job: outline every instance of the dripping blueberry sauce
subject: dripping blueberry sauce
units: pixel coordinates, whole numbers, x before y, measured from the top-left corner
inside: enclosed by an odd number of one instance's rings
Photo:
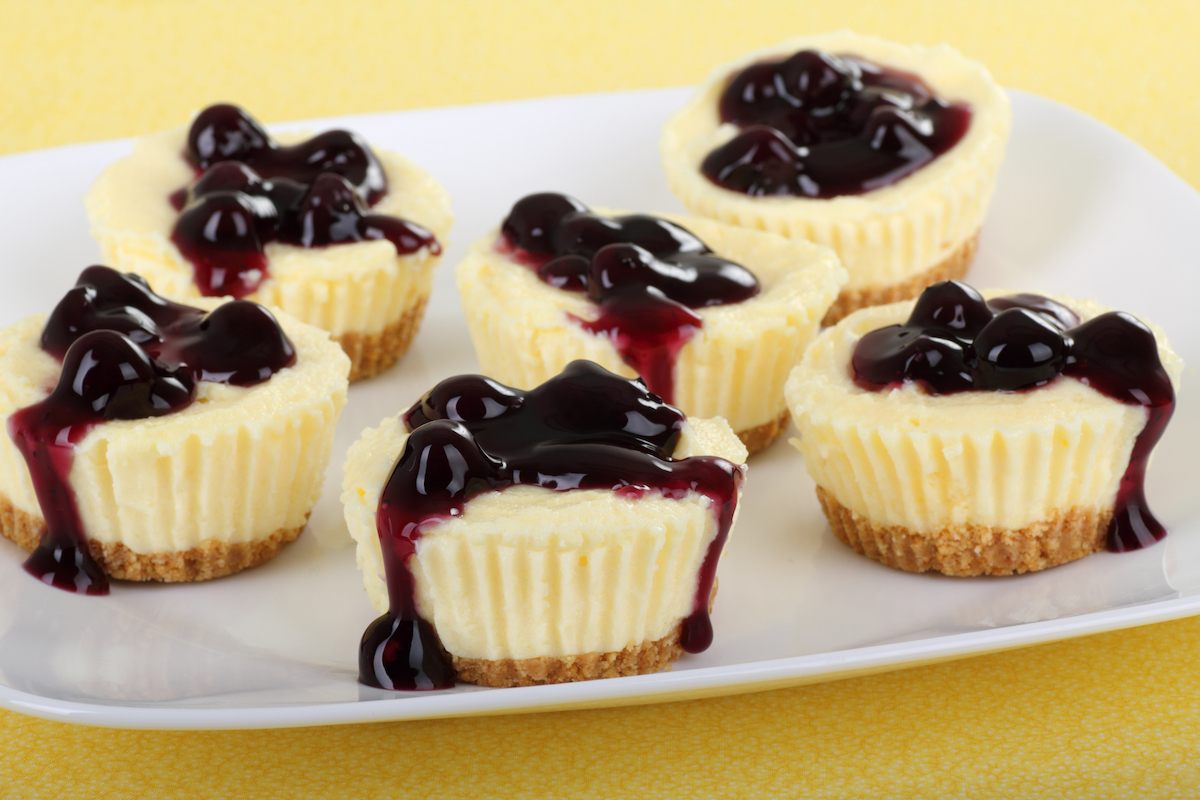
[[[106,421],[143,419],[173,413],[189,406],[195,398],[196,382],[203,380],[242,386],[258,384],[295,361],[295,349],[268,310],[248,301],[232,301],[210,312],[169,301],[153,293],[143,279],[100,266],[85,268],[77,282],[50,315],[41,335],[41,348],[63,363],[59,381],[46,399],[15,412],[8,420],[8,433],[25,459],[47,528],[24,568],[44,582],[77,593],[100,595],[109,593],[108,578],[92,556],[69,478],[75,447],[94,427]]]
[[[193,266],[197,286],[202,295],[246,297],[268,276],[264,245],[274,241],[309,248],[380,239],[391,242],[399,255],[408,255],[426,247],[436,255],[442,246],[430,230],[401,218],[369,213],[368,208],[384,196],[388,189],[383,169],[366,143],[353,133],[339,130],[327,132],[288,148],[274,142],[259,123],[235,105],[214,105],[203,111],[192,124],[184,156],[197,172],[196,181],[170,195],[171,204],[181,212],[172,233],[172,240]]]
[[[1084,322],[1071,310],[1048,298],[1025,293],[986,301],[975,289],[953,280],[931,286],[919,297],[907,322],[868,332],[856,345],[850,364],[855,384],[869,391],[891,390],[911,380],[933,395],[973,391],[1031,391],[1064,376],[1074,378],[1114,400],[1146,408],[1148,420],[1136,439],[1119,487],[1107,541],[1107,548],[1118,553],[1147,546],[1166,536],[1166,529],[1152,514],[1145,499],[1144,484],[1146,464],[1174,411],[1175,397],[1171,381],[1160,361],[1155,335],[1143,323],[1125,312],[1109,312]]]
[[[689,653],[703,652],[712,642],[712,627],[707,608],[717,564],[731,525],[742,478],[741,468],[719,457],[702,456],[676,460],[671,457],[686,417],[646,389],[641,381],[624,379],[589,361],[574,361],[559,375],[533,390],[521,392],[479,375],[458,376],[441,382],[403,415],[408,439],[382,493],[376,517],[389,593],[389,610],[366,630],[360,650],[360,682],[379,688],[414,690],[448,688],[454,684],[454,673],[431,625],[419,615],[410,563],[423,531],[462,513],[465,503],[477,495],[518,485],[537,485],[551,490],[604,489],[632,499],[653,491],[679,500],[694,490],[710,498],[718,532],[705,554],[691,613],[682,623],[681,646]]]
[[[892,184],[916,171],[957,144],[969,129],[972,111],[967,103],[945,103],[916,75],[880,66],[853,56],[805,50],[786,58],[754,64],[731,77],[717,104],[721,121],[743,129],[735,138],[711,151],[701,163],[701,172],[718,186],[755,197],[776,195],[821,198],[860,194]]]
[[[543,282],[566,291],[583,292],[600,308],[596,320],[571,319],[591,333],[610,338],[623,361],[645,380],[649,389],[669,403],[674,402],[674,366],[679,352],[702,325],[702,319],[693,309],[743,302],[759,293],[759,282],[747,268],[717,256],[698,238],[675,222],[640,214],[612,217],[596,214],[574,198],[554,192],[530,195],[517,202],[503,223],[496,249],[534,270]]]

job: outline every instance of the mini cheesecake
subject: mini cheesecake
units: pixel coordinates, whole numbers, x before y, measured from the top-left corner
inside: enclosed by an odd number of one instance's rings
[[[688,420],[634,382],[587,362],[575,362],[561,375],[529,392],[519,392],[477,375],[445,380],[410,410],[366,431],[347,453],[342,499],[369,597],[382,616],[365,634],[359,674],[364,683],[385,688],[442,688],[460,680],[492,686],[530,685],[648,673],[666,668],[683,653],[704,650],[713,636],[707,615],[715,589],[715,570],[734,519],[746,450],[722,420]],[[390,648],[411,654],[421,640],[425,674],[406,672],[409,656],[396,669]]]
[[[962,277],[973,258],[1010,129],[1010,101],[984,68],[947,46],[908,46],[843,31],[796,38],[747,54],[716,68],[684,107],[665,125],[659,145],[670,187],[692,213],[731,224],[819,243],[835,249],[850,277],[824,319],[827,326],[857,308],[914,297],[935,281]]]
[[[503,224],[476,241],[455,271],[459,292],[482,371],[503,383],[529,389],[549,379],[574,359],[588,359],[627,377],[643,377],[650,390],[694,418],[723,417],[752,452],[768,446],[789,423],[782,387],[846,277],[830,249],[694,217],[592,211],[566,195],[543,194],[526,197],[517,203]]]
[[[963,284],[948,282],[927,289],[920,299],[857,311],[818,337],[788,381],[787,396],[800,436],[796,441],[835,535],[857,551],[892,567],[915,572],[934,570],[950,575],[999,575],[1046,569],[1107,547],[1119,551],[1150,545],[1166,532],[1146,507],[1142,483],[1149,455],[1171,415],[1182,364],[1159,329],[1089,301],[989,292],[982,296]]]
[[[335,130],[311,138],[281,133],[275,141],[250,117],[234,106],[214,106],[202,112],[191,125],[136,140],[133,154],[108,167],[84,198],[93,234],[107,263],[145,277],[157,292],[179,299],[228,295],[276,306],[300,320],[328,331],[352,359],[351,380],[368,377],[390,367],[407,349],[419,326],[452,217],[448,194],[428,173],[396,153],[371,150],[357,135]]]
[[[91,266],[49,317],[39,313],[0,330],[0,416],[8,432],[0,441],[0,533],[33,553],[25,567],[44,581],[75,591],[105,593],[108,576],[125,580],[194,581],[228,575],[267,560],[299,535],[320,492],[337,418],[346,398],[348,359],[325,332],[247,301],[197,300],[195,306],[179,305],[153,294],[139,278]]]

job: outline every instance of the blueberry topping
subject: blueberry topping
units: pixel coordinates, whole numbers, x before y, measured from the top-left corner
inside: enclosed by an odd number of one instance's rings
[[[172,196],[171,201],[181,213],[171,238],[195,270],[197,287],[203,295],[241,298],[255,291],[269,273],[264,247],[274,241],[308,248],[377,239],[389,240],[401,256],[428,247],[433,254],[441,253],[440,245],[429,229],[398,218],[368,213],[368,209],[388,192],[384,170],[362,139],[346,131],[330,131],[291,147],[278,146],[246,112],[234,106],[220,105],[204,110],[192,125],[186,157],[198,170],[197,180]]]
[[[752,196],[784,195],[825,199],[863,193],[895,183],[949,150],[965,135],[971,120],[971,109],[964,103],[949,104],[937,98],[919,77],[856,58],[806,50],[784,59],[754,64],[731,77],[717,105],[721,120],[742,129],[734,138],[710,152],[701,163],[701,172],[718,186]]]
[[[776,129],[756,124],[714,150],[705,158],[702,168],[705,175],[719,185],[736,190],[753,197],[787,195],[819,197],[822,187],[805,172],[801,153],[786,136]]]
[[[588,288],[588,282],[591,260],[585,256],[568,254],[553,258],[537,268],[538,277],[544,282],[559,289],[576,292],[586,292]]]
[[[199,196],[184,209],[177,222],[172,237],[182,253],[193,264],[197,286],[202,295],[242,297],[254,291],[267,273],[267,262],[259,230],[272,227],[259,215],[274,220],[274,205],[255,204],[250,194],[223,192]]]
[[[501,231],[506,240],[515,248],[537,255],[555,254],[554,234],[562,218],[578,212],[587,212],[587,207],[573,198],[566,195],[554,193],[541,193],[527,196],[516,203],[502,225]]]
[[[1025,308],[1038,314],[1046,321],[1063,331],[1077,326],[1082,322],[1076,313],[1062,305],[1048,298],[1033,294],[1022,293],[1016,295],[995,298],[987,302],[988,308],[994,313],[1013,308]]]
[[[633,243],[660,257],[669,257],[681,254],[711,252],[703,242],[681,226],[667,220],[647,215],[637,214],[614,218],[593,213],[585,210],[562,217],[553,231],[555,255],[572,254],[590,257],[607,245],[622,243]]]
[[[520,409],[523,402],[523,394],[482,375],[464,375],[442,381],[406,413],[405,422],[407,430],[412,431],[434,420],[448,420],[458,422],[475,422],[496,418]]]
[[[527,196],[516,203],[502,226],[501,244],[518,260],[531,266],[543,282],[565,291],[586,292],[602,311],[596,320],[578,322],[588,331],[612,338],[622,359],[646,380],[651,390],[668,401],[673,401],[674,364],[677,354],[703,322],[692,309],[743,302],[759,293],[757,278],[743,266],[714,255],[704,242],[683,227],[668,220],[642,214],[609,217],[591,212],[582,203],[565,195],[544,193]]]
[[[993,314],[989,305],[975,289],[958,281],[945,281],[926,288],[918,298],[907,324],[926,328],[965,338],[971,338],[992,320]]]
[[[876,390],[897,386],[907,380],[914,381],[931,394],[946,394],[970,390],[974,385],[963,341],[935,330],[923,330],[907,326],[890,326],[865,334],[856,347],[851,361],[856,383],[861,387]]]
[[[63,360],[62,378],[51,396],[52,403],[72,408],[74,419],[130,420],[161,416],[179,410],[192,402],[195,385],[188,369],[157,362],[130,339],[115,331],[97,330],[86,334],[74,342]]]
[[[41,347],[61,361],[71,344],[82,335],[95,330],[109,330],[121,333],[137,344],[146,347],[161,344],[164,338],[160,328],[190,314],[199,315],[200,311],[168,301],[152,292],[143,278],[133,274],[123,274],[104,266],[91,266],[82,272],[75,287],[68,292],[51,313],[42,331]]]
[[[283,331],[275,317],[263,306],[243,299],[222,304],[199,320],[186,337],[181,337],[177,352],[180,359],[201,380],[241,386],[251,386],[267,380],[274,374],[294,363],[296,354],[294,347]]]
[[[190,161],[203,170],[220,161],[233,160],[249,162],[260,154],[275,147],[269,136],[259,123],[238,107],[230,104],[217,104],[207,108],[198,115],[189,129],[187,153]]]
[[[1024,308],[1010,308],[999,313],[978,334],[973,341],[977,373],[976,384],[979,389],[1023,390],[1046,384],[1058,376],[1065,366],[1068,344],[1061,330],[1042,315]]]
[[[296,145],[282,146],[276,143],[258,122],[237,106],[220,104],[207,108],[198,115],[189,129],[185,158],[201,173],[223,161],[242,162],[262,178],[285,178],[307,184],[323,172],[332,172],[346,178],[369,205],[377,202],[387,191],[386,179],[381,166],[369,147],[356,134],[341,130],[328,131]]]

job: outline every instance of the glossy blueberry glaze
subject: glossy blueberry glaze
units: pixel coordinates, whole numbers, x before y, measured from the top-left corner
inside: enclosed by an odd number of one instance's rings
[[[32,574],[56,587],[87,594],[107,594],[108,579],[91,555],[69,479],[75,446],[97,425],[109,420],[143,419],[173,413],[189,406],[195,398],[196,381],[205,380],[241,386],[258,384],[295,361],[295,349],[267,309],[245,301],[233,301],[209,312],[165,300],[152,292],[141,277],[121,274],[105,266],[88,267],[50,315],[41,335],[41,347],[63,363],[59,381],[48,397],[9,416],[8,433],[26,460],[47,528],[24,568]]]
[[[310,184],[319,174],[332,173],[345,178],[368,205],[374,205],[388,190],[386,176],[379,162],[365,141],[356,134],[343,130],[330,130],[293,146],[282,146],[275,142],[260,124],[239,107],[228,104],[217,104],[207,108],[198,115],[190,127],[184,156],[199,174],[221,162],[241,162],[265,179],[284,178],[299,184]]]
[[[190,129],[185,157],[197,170],[197,180],[172,195],[171,202],[181,212],[171,239],[193,266],[198,290],[205,296],[231,295],[239,299],[256,290],[269,271],[263,247],[273,241],[309,248],[378,239],[390,240],[399,255],[411,254],[424,247],[440,254],[440,244],[429,230],[400,218],[369,213],[368,208],[387,193],[386,175],[372,152],[358,136],[345,131],[330,131],[288,148],[276,144],[257,122],[236,106],[216,105],[201,112]]]
[[[558,376],[527,392],[515,390],[479,375],[460,376],[441,382],[406,413],[403,420],[410,435],[382,493],[376,520],[386,571],[390,608],[364,635],[360,656],[360,681],[375,687],[414,690],[451,687],[454,675],[431,628],[420,616],[409,564],[423,530],[462,513],[465,503],[479,494],[518,485],[536,485],[552,490],[605,489],[633,499],[652,491],[678,499],[695,490],[710,498],[718,529],[701,566],[692,612],[683,622],[681,643],[686,652],[701,652],[711,644],[712,629],[707,610],[717,563],[733,519],[742,470],[724,459],[707,456],[672,459],[685,416],[649,392],[642,383],[617,376],[588,361],[574,361]]]
[[[1167,532],[1147,507],[1144,492],[1145,467],[1173,412],[1175,403],[1173,386],[1160,360],[1155,336],[1144,324],[1125,312],[1109,312],[1082,323],[1076,313],[1054,301],[1037,295],[1021,294],[986,301],[973,289],[953,280],[926,288],[904,325],[894,325],[869,332],[858,341],[851,358],[851,372],[856,385],[871,391],[890,390],[912,380],[930,394],[938,395],[969,391],[1032,391],[1064,376],[1073,378],[1122,403],[1146,407],[1148,420],[1137,439],[1121,482],[1108,535],[1108,548],[1117,552],[1144,547],[1162,538]]]
[[[719,186],[755,197],[780,195],[827,199],[838,196],[860,194],[893,184],[952,148],[965,134],[971,122],[971,108],[965,103],[949,104],[938,98],[918,76],[881,66],[853,56],[803,50],[787,58],[754,64],[731,77],[717,104],[720,120],[743,129],[737,136],[710,152],[701,163],[701,173]]]
[[[501,227],[500,249],[535,270],[541,280],[562,290],[584,292],[601,310],[596,320],[575,320],[589,332],[610,337],[622,359],[647,381],[648,388],[668,402],[674,401],[674,367],[677,354],[703,323],[693,309],[743,302],[759,293],[758,279],[745,267],[717,256],[698,238],[674,222],[647,215],[605,216],[592,212],[575,198],[553,193],[529,195],[516,203]]]

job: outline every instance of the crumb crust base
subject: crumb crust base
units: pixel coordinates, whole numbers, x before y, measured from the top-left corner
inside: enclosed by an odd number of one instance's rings
[[[906,527],[878,525],[843,506],[819,485],[816,490],[819,501],[835,536],[858,553],[891,567],[909,572],[935,571],[951,576],[1008,575],[1042,570],[1078,559],[1104,548],[1113,509],[1070,508],[1060,511],[1050,518],[1016,530],[969,524],[951,526],[929,533],[915,531]]]
[[[665,670],[684,653],[680,640],[682,621],[677,623],[668,635],[658,640],[648,640],[615,652],[522,659],[498,659],[494,660],[464,658],[448,653],[458,681],[499,688],[541,685],[647,674]],[[711,614],[719,583],[715,577],[707,608]]]
[[[418,331],[425,312],[428,297],[421,297],[416,304],[404,312],[400,318],[379,332],[370,334],[355,332],[349,332],[332,337],[342,348],[351,361],[349,381],[353,382],[371,377],[386,370],[396,363],[406,352]]]
[[[751,454],[763,450],[774,442],[789,425],[791,418],[790,411],[785,410],[779,417],[762,425],[735,433]]]
[[[121,543],[103,543],[92,540],[87,542],[91,556],[111,578],[130,581],[195,582],[228,576],[263,563],[277,555],[284,545],[296,539],[303,529],[304,525],[290,529],[279,529],[258,541],[229,543],[208,540],[196,547],[185,551],[148,554],[135,553]],[[32,553],[46,528],[45,520],[16,508],[6,496],[0,495],[0,534]]]
[[[680,638],[681,625],[677,625],[668,636],[628,647],[618,652],[596,653],[569,656],[494,660],[463,658],[451,654],[451,661],[459,681],[491,687],[507,687],[540,685],[654,673],[666,669],[683,654]]]
[[[952,251],[947,258],[931,267],[899,283],[882,286],[872,286],[860,289],[843,289],[827,311],[821,323],[826,327],[833,325],[849,314],[862,308],[896,302],[917,297],[925,288],[940,281],[960,279],[964,277],[975,256],[978,246],[979,233],[977,232]]]

